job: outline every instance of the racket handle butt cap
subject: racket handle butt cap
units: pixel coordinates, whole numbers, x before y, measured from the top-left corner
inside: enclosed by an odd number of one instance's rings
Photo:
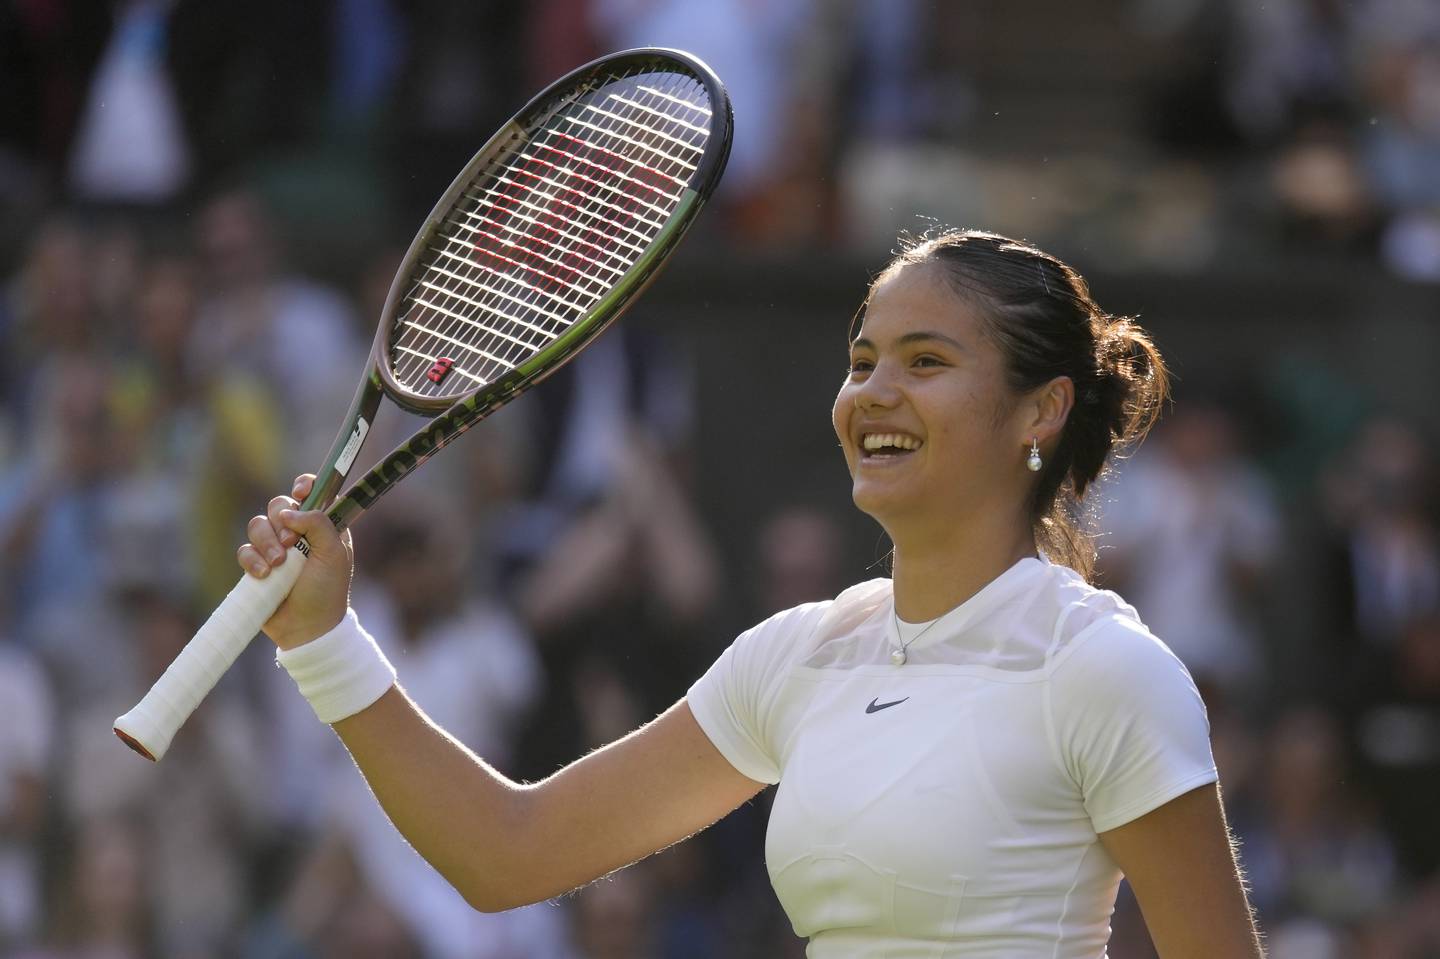
[[[288,595],[305,564],[305,553],[292,545],[284,563],[262,580],[246,574],[136,706],[113,722],[116,735],[133,750],[154,762],[164,757],[176,733]]]
[[[134,751],[152,762],[158,761],[158,757],[133,736],[126,732],[122,727],[130,717],[128,713],[116,720],[113,730],[117,737]]]

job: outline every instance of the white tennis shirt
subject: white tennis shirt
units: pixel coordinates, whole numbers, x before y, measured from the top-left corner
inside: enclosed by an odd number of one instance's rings
[[[899,642],[889,579],[861,583],[832,600],[784,611],[741,635],[689,691],[688,702],[703,730],[737,770],[757,781],[778,784],[765,844],[768,873],[797,934],[810,939],[809,959],[1103,958],[1120,872],[1096,837],[1216,778],[1205,709],[1188,671],[1117,595],[1093,588],[1069,568],[1032,558],[1022,560],[911,641],[905,666],[890,663]]]

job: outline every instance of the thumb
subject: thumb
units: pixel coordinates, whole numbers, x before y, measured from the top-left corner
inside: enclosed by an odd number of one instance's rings
[[[305,538],[309,543],[314,554],[323,559],[344,557],[346,553],[340,534],[326,512],[321,510],[302,511],[294,509],[283,509],[277,515],[281,525]]]

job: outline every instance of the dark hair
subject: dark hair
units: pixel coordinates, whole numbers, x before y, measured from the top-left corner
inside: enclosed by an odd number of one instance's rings
[[[1113,451],[1137,442],[1155,422],[1169,394],[1169,376],[1157,348],[1133,319],[1105,314],[1092,298],[1085,280],[1065,262],[1028,244],[989,232],[951,229],[906,239],[881,279],[906,265],[932,263],[943,267],[947,279],[960,296],[980,307],[983,329],[1003,354],[1009,386],[1020,394],[1062,375],[1074,382],[1075,401],[1060,436],[1038,476],[1030,502],[1030,515],[1037,546],[1051,559],[1072,567],[1088,578],[1093,574],[1095,550],[1088,517],[1080,504],[1088,488],[1104,474]]]

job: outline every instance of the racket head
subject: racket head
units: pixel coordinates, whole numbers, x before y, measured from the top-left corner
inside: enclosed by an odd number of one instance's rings
[[[404,409],[431,417],[483,394],[485,403],[464,403],[464,408],[485,410],[541,380],[612,322],[652,279],[718,184],[729,154],[733,125],[729,96],[711,68],[689,53],[663,48],[641,48],[604,56],[571,72],[540,92],[480,149],[443,194],[410,245],[388,293],[370,359],[386,394]]]

